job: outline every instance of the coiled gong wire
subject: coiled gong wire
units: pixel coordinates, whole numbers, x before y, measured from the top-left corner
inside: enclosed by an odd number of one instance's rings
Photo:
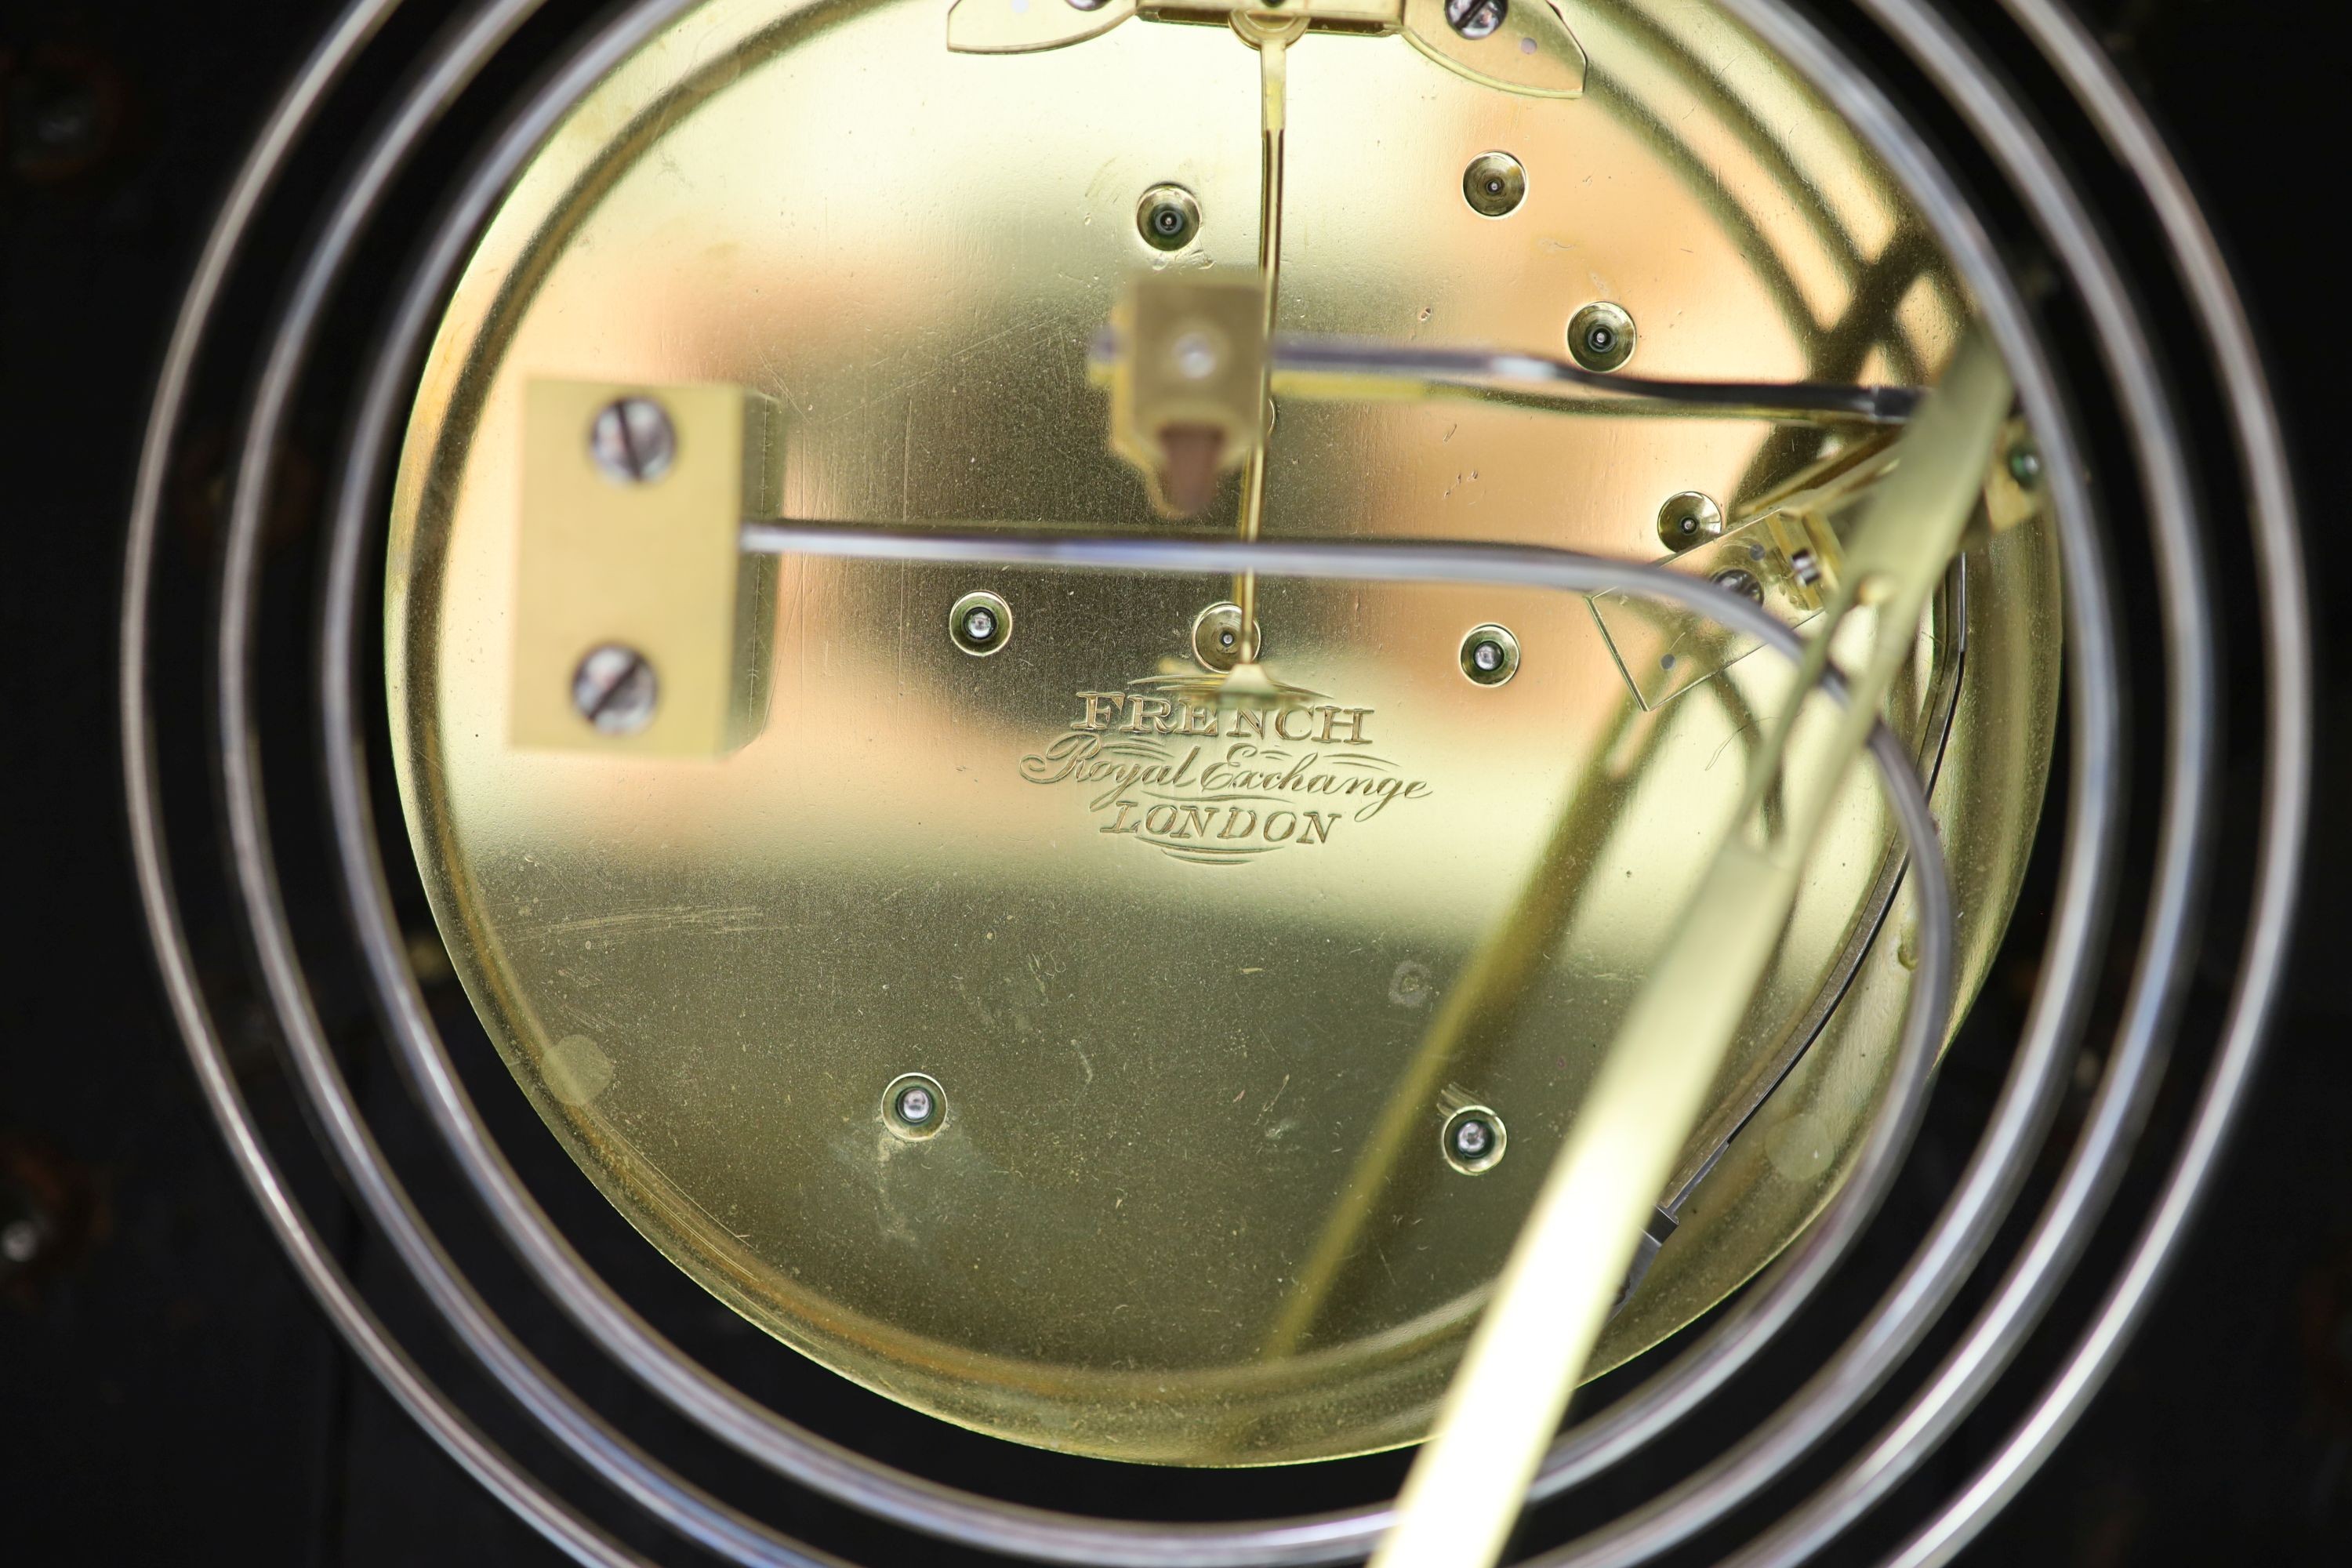
[[[2100,388],[2127,432],[2147,535],[2135,542],[2097,510],[2074,404],[1980,210],[1913,124],[1822,29],[1778,0],[1721,2],[1811,83],[1888,164],[1958,268],[2003,351],[2042,451],[2065,574],[2070,699],[2058,884],[2036,996],[1977,1150],[1906,1266],[1840,1348],[1785,1404],[1677,1483],[1580,1538],[1539,1549],[1541,1563],[1636,1563],[1681,1545],[1790,1475],[1896,1374],[1988,1256],[2070,1079],[2107,945],[2125,827],[2126,672],[2113,549],[2146,552],[2162,630],[2161,700],[2136,721],[2162,738],[2152,889],[2097,1091],[2057,1183],[1983,1306],[1881,1431],[1846,1445],[1840,1468],[1734,1552],[1741,1564],[1801,1561],[1880,1504],[1987,1394],[2041,1321],[2113,1194],[2163,1072],[2189,972],[2216,828],[2221,612],[2178,391],[2164,379],[2147,321],[2091,210],[1978,45],[1927,0],[1857,0],[1858,7],[1935,88],[2044,242],[2102,356]],[[222,985],[193,959],[165,820],[219,804],[236,904],[317,1133],[363,1207],[457,1343],[542,1433],[628,1502],[719,1558],[749,1564],[837,1563],[839,1560],[707,1493],[604,1419],[541,1363],[452,1261],[374,1140],[335,1057],[279,891],[253,685],[264,522],[281,501],[283,442],[305,376],[322,374],[321,323],[425,142],[527,27],[538,37],[558,0],[482,0],[436,36],[348,168],[279,301],[242,411],[214,627],[218,773],[207,790],[167,790],[155,738],[157,527],[205,361],[241,352],[218,329],[278,184],[404,0],[352,0],[268,119],[203,250],[161,372],[133,502],[122,624],[122,734],[135,862],[170,1000],[209,1105],[273,1230],[352,1350],[445,1449],[531,1527],[583,1563],[641,1562],[551,1483],[497,1447],[374,1314],[294,1195],[233,1073],[217,1023]],[[590,1268],[525,1189],[467,1097],[415,981],[394,915],[366,783],[364,585],[384,510],[385,479],[427,336],[483,224],[522,165],[579,95],[687,7],[685,0],[647,0],[568,35],[448,196],[377,330],[328,493],[317,723],[334,865],[384,1031],[445,1147],[528,1272],[607,1355],[679,1414],[790,1481],[904,1529],[1034,1561],[1185,1568],[1344,1562],[1366,1553],[1391,1516],[1387,1505],[1272,1521],[1151,1525],[1027,1507],[938,1484],[832,1443],[745,1395],[660,1334]],[[2127,173],[2168,242],[2231,429],[2257,603],[2264,710],[2262,825],[2245,935],[2201,1096],[2143,1231],[2059,1373],[1964,1486],[1931,1504],[1893,1561],[1927,1564],[1956,1552],[2047,1455],[2112,1365],[2174,1251],[2243,1091],[2279,973],[2306,808],[2310,645],[2295,521],[2279,433],[2243,314],[2189,192],[2102,51],[2057,0],[2003,0],[2009,16]],[[1871,748],[1906,841],[1920,913],[1919,958],[1896,1076],[1853,1180],[1776,1267],[1628,1394],[1562,1434],[1538,1479],[1538,1499],[1586,1487],[1697,1413],[1793,1320],[1869,1225],[1916,1126],[1949,994],[1953,914],[1932,821],[1912,763],[1883,728]],[[1746,601],[1684,575],[1558,552],[1468,544],[1318,543],[1249,546],[1156,538],[1027,543],[1007,535],[993,561],[1042,558],[1085,569],[1528,584],[1571,593],[1614,589],[1673,601],[1792,656],[1795,637]],[[823,26],[836,3],[798,12],[791,26]]]

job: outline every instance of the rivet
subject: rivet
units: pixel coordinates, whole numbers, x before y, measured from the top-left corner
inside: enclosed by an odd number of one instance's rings
[[[1440,1133],[1441,1154],[1454,1169],[1465,1174],[1478,1174],[1493,1168],[1502,1158],[1507,1147],[1507,1131],[1502,1120],[1491,1108],[1475,1104],[1454,1111],[1446,1121]]]
[[[1520,662],[1519,644],[1511,631],[1498,625],[1487,624],[1474,627],[1463,639],[1459,654],[1461,668],[1469,679],[1483,686],[1500,686],[1513,678]]]
[[[947,1099],[938,1080],[927,1074],[910,1071],[892,1079],[884,1091],[881,1106],[884,1123],[896,1135],[908,1141],[920,1141],[933,1136],[943,1125],[947,1113]]]
[[[1197,200],[1188,189],[1172,184],[1160,184],[1145,191],[1137,207],[1138,230],[1144,241],[1161,251],[1176,251],[1191,242],[1200,227],[1201,216]]]
[[[1680,552],[1720,536],[1725,527],[1723,513],[1716,501],[1702,492],[1684,491],[1669,497],[1659,509],[1656,522],[1657,538],[1670,550]]]
[[[2037,448],[2029,441],[2021,441],[2011,447],[2006,459],[2010,475],[2021,487],[2031,489],[2038,486],[2042,473],[2042,463]]]
[[[961,650],[975,657],[987,658],[1002,650],[1008,641],[1013,628],[1013,615],[1008,604],[1000,596],[988,591],[972,591],[957,599],[950,611],[949,626],[951,638]]]
[[[1622,368],[1633,354],[1637,336],[1633,321],[1623,309],[1611,302],[1598,301],[1584,306],[1570,317],[1566,336],[1570,354],[1580,366],[1589,371],[1606,373]]]
[[[1519,207],[1526,195],[1527,180],[1524,167],[1514,156],[1503,152],[1488,152],[1475,157],[1466,167],[1462,184],[1464,197],[1471,208],[1483,216],[1499,219]]]
[[[1445,14],[1448,23],[1460,37],[1474,40],[1487,37],[1498,29],[1507,16],[1508,0],[1446,0]]]

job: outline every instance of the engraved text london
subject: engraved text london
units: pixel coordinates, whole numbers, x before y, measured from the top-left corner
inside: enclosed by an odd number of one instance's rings
[[[1371,710],[1315,700],[1301,691],[1272,709],[1221,708],[1212,695],[1202,700],[1179,679],[1147,678],[1120,691],[1077,691],[1078,713],[1069,729],[1019,763],[1023,777],[1040,784],[1070,784],[1085,793],[1087,809],[1104,818],[1098,832],[1130,837],[1196,864],[1234,864],[1280,847],[1328,845],[1346,825],[1370,822],[1398,802],[1428,798],[1432,785],[1400,773],[1395,763],[1370,752]]]

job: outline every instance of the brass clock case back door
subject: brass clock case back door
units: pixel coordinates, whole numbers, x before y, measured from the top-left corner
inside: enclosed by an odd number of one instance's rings
[[[1019,54],[950,50],[937,0],[806,5],[715,0],[589,93],[510,193],[450,301],[417,397],[394,503],[385,629],[401,798],[438,919],[489,1037],[557,1139],[647,1238],[745,1318],[849,1378],[953,1422],[1074,1453],[1191,1464],[1258,1464],[1356,1453],[1418,1439],[1587,1082],[1744,786],[1746,753],[1792,672],[1642,606],[1524,590],[1267,579],[1255,587],[1267,699],[1219,703],[1202,628],[1241,627],[1232,579],[726,557],[730,508],[840,523],[1231,531],[1242,484],[1229,475],[1202,519],[1171,523],[1113,451],[1087,353],[1139,271],[1254,276],[1261,164],[1259,62],[1234,28],[1128,19],[1071,46]],[[1582,97],[1505,92],[1400,37],[1310,28],[1290,45],[1279,330],[1567,355],[1571,321],[1626,322],[1630,375],[1931,384],[1968,303],[1890,179],[1784,67],[1706,5],[1657,3],[1563,9],[1591,70]],[[1339,403],[1277,397],[1264,464],[1265,538],[1494,540],[1661,560],[1661,508],[1693,494],[1720,510],[1675,561],[1803,620],[1806,487],[1868,470],[1867,433],[1828,426],[1549,410],[1507,400]],[[1668,1203],[1679,1224],[1603,1341],[1601,1367],[1663,1340],[1769,1263],[1835,1190],[1883,1087],[1909,974],[1888,811],[1858,773]],[[1964,998],[2004,925],[2041,803],[2058,686],[2059,583],[2048,525],[2032,515],[1969,549],[1888,715],[1929,771],[1962,911]],[[519,579],[535,441],[577,463],[554,521],[635,551],[604,486],[679,486],[678,547],[646,549],[645,571],[725,576],[743,626],[600,629],[577,596]],[[583,386],[683,400],[662,475],[631,475],[656,426]],[[688,713],[643,641],[677,633],[719,698]],[[1525,183],[1497,216],[1465,200],[1465,170],[1500,153]]]

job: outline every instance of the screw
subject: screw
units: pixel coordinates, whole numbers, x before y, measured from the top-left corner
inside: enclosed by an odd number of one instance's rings
[[[1507,628],[1491,624],[1475,627],[1465,636],[1459,654],[1465,675],[1476,684],[1496,686],[1510,680],[1519,663],[1519,647],[1515,637]]]
[[[2007,464],[2010,474],[2020,486],[2028,489],[2036,488],[2042,476],[2042,464],[2037,448],[2031,442],[2021,441],[2011,447],[2007,457]]]
[[[1507,0],[1446,0],[1445,14],[1449,23],[1462,37],[1475,40],[1491,36],[1505,21],[1508,8]]]
[[[1493,1167],[1504,1156],[1508,1138],[1501,1120],[1491,1109],[1482,1106],[1468,1106],[1457,1110],[1449,1118],[1442,1132],[1441,1149],[1449,1164],[1464,1174],[1478,1174]]]
[[[1818,558],[1811,550],[1799,550],[1790,556],[1790,563],[1792,574],[1801,585],[1811,587],[1822,579],[1822,574]]]
[[[1729,568],[1714,574],[1712,581],[1717,585],[1736,594],[1741,595],[1759,605],[1763,602],[1763,589],[1760,581],[1752,574],[1741,568]]]
[[[589,447],[599,469],[616,483],[649,483],[660,479],[671,468],[676,453],[676,433],[668,416],[659,405],[649,398],[632,395],[616,400],[600,410],[592,425]]]
[[[1177,184],[1162,184],[1148,189],[1138,203],[1137,218],[1139,231],[1146,243],[1161,251],[1179,250],[1191,241],[1197,232],[1201,222],[1199,205],[1190,190]]]
[[[1234,669],[1240,654],[1240,612],[1236,604],[1221,602],[1207,605],[1196,615],[1191,629],[1191,645],[1195,659],[1204,668],[1217,673]],[[1257,636],[1257,653],[1264,655],[1262,628]]]
[[[937,1080],[922,1073],[899,1074],[886,1088],[882,1100],[883,1121],[887,1128],[902,1139],[918,1141],[930,1137],[943,1126],[947,1099]]]
[[[1002,649],[1008,642],[1013,618],[1008,604],[996,594],[977,590],[961,596],[951,608],[949,622],[950,637],[962,650],[976,657],[987,657]]]
[[[1724,518],[1718,504],[1702,492],[1684,491],[1669,497],[1659,509],[1656,529],[1660,541],[1671,551],[1683,551],[1719,536],[1724,531]]]
[[[604,645],[591,651],[579,664],[572,681],[574,710],[602,733],[622,735],[640,732],[651,722],[656,710],[658,683],[651,664],[636,650],[618,645]]]
[[[1622,307],[1602,300],[1590,304],[1574,312],[1568,325],[1567,339],[1572,358],[1586,370],[1604,373],[1619,369],[1630,359],[1634,350],[1636,338],[1633,321]]]
[[[1475,212],[1490,218],[1501,217],[1515,210],[1523,202],[1528,185],[1524,167],[1517,159],[1506,153],[1489,152],[1474,158],[1465,170],[1463,182],[1464,198]]]

